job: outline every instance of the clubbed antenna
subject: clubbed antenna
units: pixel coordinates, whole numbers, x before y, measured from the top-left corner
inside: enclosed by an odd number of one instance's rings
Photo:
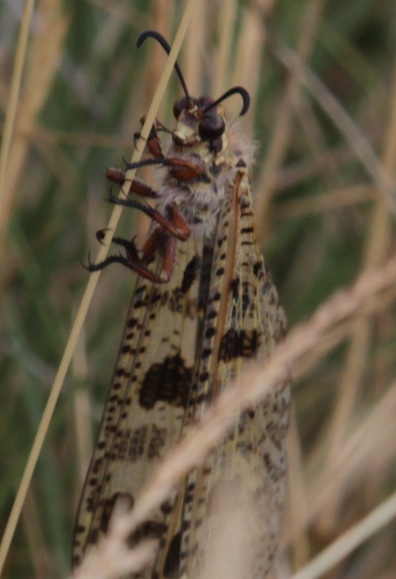
[[[243,116],[248,110],[250,105],[250,98],[249,94],[245,88],[238,86],[232,88],[227,91],[220,97],[216,100],[208,105],[204,110],[205,112],[213,108],[229,97],[235,94],[240,94],[243,100],[243,104],[242,109],[239,116]]]
[[[147,30],[140,35],[137,40],[136,46],[139,48],[147,38],[153,38],[158,41],[164,50],[169,56],[171,49],[169,44],[163,36],[159,33],[155,31],[151,30]],[[177,62],[175,62],[174,67],[179,79],[187,100],[190,104],[191,99],[181,70]]]

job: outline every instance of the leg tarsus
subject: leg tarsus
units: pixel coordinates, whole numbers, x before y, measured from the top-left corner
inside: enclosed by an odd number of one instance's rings
[[[165,283],[169,281],[173,272],[176,256],[176,239],[165,230],[161,228],[156,228],[147,240],[142,250],[142,258],[139,258],[134,239],[128,240],[117,237],[112,239],[114,243],[124,248],[126,255],[119,254],[110,256],[101,262],[95,264],[91,262],[90,253],[88,253],[88,266],[83,264],[84,268],[91,272],[99,271],[114,263],[119,263],[137,273],[143,277],[155,283]],[[155,274],[147,268],[146,264],[159,250],[162,254],[162,265],[159,274]]]
[[[113,238],[112,242],[124,249],[126,255],[119,254],[110,256],[99,263],[92,263],[90,253],[88,253],[88,265],[82,263],[83,267],[91,272],[99,271],[114,263],[119,263],[124,266],[152,282],[157,283],[166,283],[170,278],[173,271],[176,253],[176,240],[165,230],[161,228],[156,228],[146,242],[142,250],[143,257],[139,258],[134,239],[130,240],[118,237]],[[162,266],[159,274],[155,274],[147,268],[146,263],[159,249],[163,253]],[[103,229],[96,234],[100,239]]]
[[[104,245],[104,243],[105,233],[110,229],[106,228],[105,228],[98,230],[95,235],[98,242],[102,245]]]
[[[120,237],[113,237],[110,243],[124,247],[127,253],[133,255],[137,255],[136,247],[134,241],[134,237],[131,241]],[[105,232],[110,230],[107,228],[96,231],[96,238],[98,242],[102,245],[104,245]]]
[[[89,264],[87,267],[84,263],[83,265],[88,271],[93,272],[100,271],[108,266],[113,263],[119,263],[135,272],[145,278],[155,283],[163,283],[169,280],[162,276],[158,276],[153,273],[145,267],[142,263],[138,261],[136,262],[124,256],[120,255],[114,255],[108,257],[100,263],[92,264],[89,260]]]

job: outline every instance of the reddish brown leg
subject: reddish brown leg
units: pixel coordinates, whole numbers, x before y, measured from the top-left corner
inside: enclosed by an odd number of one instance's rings
[[[94,271],[102,269],[111,263],[120,263],[149,280],[158,283],[169,281],[174,268],[177,246],[177,239],[184,241],[188,239],[190,232],[188,224],[176,205],[172,204],[166,206],[166,215],[164,216],[155,209],[138,201],[130,199],[120,199],[110,194],[110,202],[124,206],[137,208],[146,214],[160,226],[154,229],[142,248],[142,257],[140,258],[136,249],[134,241],[116,237],[112,241],[124,249],[125,255],[121,254],[109,257],[99,264],[89,264],[89,270]],[[184,159],[164,157],[156,130],[157,121],[151,131],[147,142],[147,146],[153,158],[145,160],[135,164],[125,164],[129,168],[137,168],[152,165],[160,165],[169,167],[170,174],[179,181],[188,183],[197,179],[209,179],[203,165],[194,163]],[[158,193],[142,181],[134,178],[130,183],[129,192],[143,197],[158,198]],[[105,172],[108,179],[122,186],[126,179],[126,173],[120,169],[110,168]],[[147,266],[150,260],[157,252],[161,253],[162,259],[161,269],[158,275],[150,271]]]
[[[127,169],[138,168],[154,165],[161,165],[165,167],[169,167],[170,172],[172,176],[181,181],[187,182],[198,178],[210,180],[205,168],[202,164],[195,163],[187,160],[175,157],[164,157],[160,148],[160,141],[156,135],[152,140],[152,150],[153,158],[144,160],[137,163],[126,163]],[[133,192],[143,196],[152,197],[158,197],[158,194],[146,184],[138,179],[134,179],[131,183],[129,192]],[[106,170],[106,177],[111,181],[121,186],[125,183],[126,174],[123,170],[111,167]],[[153,144],[158,142],[158,148]]]
[[[180,212],[175,205],[168,206],[168,217],[164,216],[155,209],[146,204],[142,204],[141,202],[129,199],[121,199],[110,194],[109,201],[115,204],[118,204],[127,207],[138,209],[150,217],[154,221],[160,225],[171,234],[178,239],[184,241],[189,237],[190,231],[188,225]]]
[[[134,193],[140,196],[151,198],[158,198],[158,193],[140,179],[136,178],[130,181],[130,187],[127,195]],[[112,182],[120,186],[124,185],[126,178],[126,172],[118,168],[110,167],[106,170],[106,178]]]
[[[166,226],[162,224],[167,230],[180,240],[184,241],[188,239],[190,235],[190,229],[184,217],[180,212],[176,205],[169,205],[168,208],[168,220]],[[172,224],[172,228],[169,227],[169,224]]]
[[[185,182],[191,181],[199,177],[203,178],[207,177],[207,181],[210,182],[210,178],[206,174],[206,168],[202,165],[191,162],[184,159],[172,158],[166,158],[166,165],[170,165],[170,174],[178,180]]]
[[[126,167],[129,169],[136,168],[140,168],[144,166],[148,166],[157,165],[170,168],[169,170],[173,177],[181,181],[188,182],[198,178],[202,178],[205,180],[210,181],[210,179],[206,172],[204,165],[192,162],[185,159],[174,157],[165,157],[163,158],[156,158],[146,159],[136,163],[126,163]],[[110,179],[114,174],[117,183],[118,170],[111,169]]]
[[[142,262],[147,262],[154,256],[156,252],[161,251],[162,253],[162,265],[159,277],[162,282],[168,282],[173,272],[175,262],[177,246],[176,245],[176,240],[161,228],[157,228],[152,233],[145,243],[142,249]]]
[[[157,240],[156,245],[151,251],[152,256],[157,250],[161,249],[163,253],[163,262],[159,276],[148,269],[145,264],[147,256],[140,260],[134,241],[134,240],[129,241],[118,237],[112,239],[114,243],[124,248],[125,255],[120,254],[107,257],[103,262],[96,264],[92,264],[88,255],[88,266],[83,265],[91,272],[103,269],[113,263],[119,263],[137,273],[150,281],[157,283],[164,283],[168,281],[173,270],[173,266],[175,258],[176,241],[172,238],[166,232],[162,232],[162,236],[156,236]]]
[[[164,158],[164,155],[162,149],[160,140],[157,133],[157,126],[163,126],[156,119],[151,129],[148,137],[146,143],[146,145],[150,153],[157,159]],[[136,132],[134,135],[135,140],[142,138],[140,132]],[[140,120],[142,126],[145,120],[144,116]]]
[[[119,263],[135,272],[145,278],[155,283],[164,283],[167,279],[162,279],[161,275],[157,276],[148,269],[140,262],[138,256],[136,259],[132,259],[132,257],[126,257],[122,255],[114,255],[106,258],[103,262],[96,264],[91,263],[88,255],[88,266],[82,265],[87,269],[92,272],[101,270],[105,268],[109,265],[113,263]]]
[[[170,205],[167,209],[167,218],[152,208],[148,208],[149,211],[145,211],[152,219],[161,225],[164,230],[168,232],[174,237],[182,241],[187,240],[190,235],[190,229],[182,214],[180,212],[176,205]]]
[[[166,283],[171,278],[174,268],[176,257],[176,240],[168,235],[166,239],[166,243],[163,252],[162,266],[160,274],[161,280]]]
[[[87,269],[90,271],[98,271],[113,263],[119,263],[132,270],[150,281],[157,283],[166,283],[170,278],[173,272],[176,254],[176,240],[166,231],[161,228],[156,228],[147,240],[142,250],[143,255],[140,259],[133,239],[130,241],[117,237],[113,239],[114,243],[124,248],[125,255],[120,254],[107,257],[104,261],[98,264],[93,264],[89,261]],[[147,268],[146,264],[159,250],[162,254],[162,264],[161,269],[158,275],[154,273]]]
[[[156,125],[157,121],[154,126],[151,128],[149,136],[147,140],[147,147],[150,152],[154,157],[158,159],[160,158],[164,158],[164,156],[161,145],[161,142],[158,136],[155,125]]]

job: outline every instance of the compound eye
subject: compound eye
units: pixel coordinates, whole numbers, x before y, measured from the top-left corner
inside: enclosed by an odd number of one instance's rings
[[[184,96],[178,99],[175,103],[173,107],[173,113],[175,118],[178,119],[183,110],[187,109],[189,104],[189,103],[188,99]]]
[[[207,112],[200,122],[198,126],[198,133],[202,140],[211,142],[221,137],[224,132],[225,128],[225,123],[222,117],[218,113],[212,112]]]

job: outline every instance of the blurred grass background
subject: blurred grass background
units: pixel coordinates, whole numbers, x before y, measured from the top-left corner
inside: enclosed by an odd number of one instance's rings
[[[191,93],[216,95],[238,83],[251,92],[252,108],[245,122],[250,125],[258,144],[253,180],[257,201],[257,226],[265,257],[280,292],[291,326],[310,315],[333,291],[353,281],[364,270],[384,262],[394,248],[393,216],[374,169],[379,161],[393,174],[396,160],[396,113],[395,68],[396,7],[392,0],[308,0],[297,2],[262,0],[200,0],[179,60]],[[184,4],[181,0],[108,0],[74,1],[42,0],[36,4],[12,148],[7,166],[0,236],[2,312],[0,414],[0,526],[5,522],[88,275],[81,265],[90,249],[96,253],[95,231],[105,226],[111,209],[104,201],[108,190],[103,171],[131,155],[133,139],[166,59],[161,49],[150,42],[137,52],[135,40],[142,31],[153,27],[172,41]],[[342,342],[303,382],[294,386],[295,413],[290,436],[290,496],[278,577],[286,577],[386,498],[395,487],[395,413],[396,407],[394,306],[389,304],[374,316],[357,317],[345,331]],[[130,273],[117,266],[103,275],[81,339],[10,552],[4,577],[65,577],[69,571],[71,533],[78,498],[112,372],[133,282]],[[364,544],[326,577],[366,579],[396,576],[395,523]],[[0,102],[3,113],[7,103],[23,3],[9,0],[0,4]],[[324,95],[312,90],[308,76],[284,65],[285,48],[295,52],[338,101],[359,132],[340,131],[323,108]],[[182,91],[174,76],[158,116],[170,126],[172,103]],[[128,237],[136,230],[136,212],[126,211],[120,229]],[[362,163],[354,149],[366,139],[374,154]],[[237,97],[226,103],[236,111],[240,103]]]

